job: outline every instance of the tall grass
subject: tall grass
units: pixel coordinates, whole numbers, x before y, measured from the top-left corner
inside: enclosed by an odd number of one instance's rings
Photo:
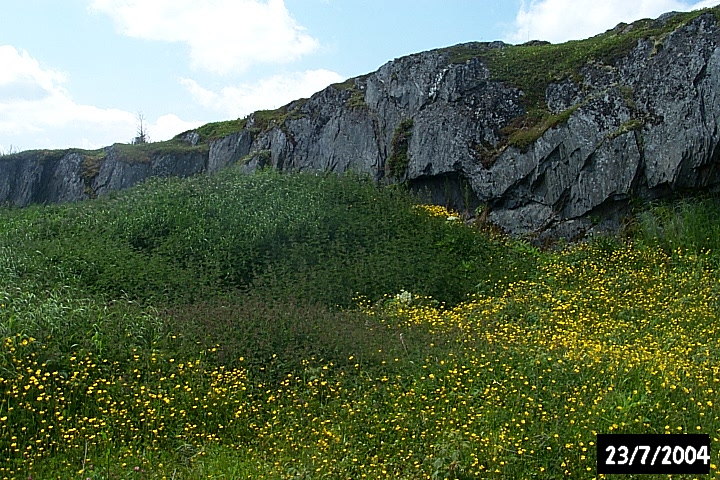
[[[643,209],[637,216],[637,228],[636,235],[639,240],[651,245],[657,245],[667,252],[672,252],[678,249],[690,250],[695,253],[706,251],[714,252],[720,255],[720,199],[715,195],[709,195],[704,197],[692,199],[687,199],[671,202],[657,202]]]

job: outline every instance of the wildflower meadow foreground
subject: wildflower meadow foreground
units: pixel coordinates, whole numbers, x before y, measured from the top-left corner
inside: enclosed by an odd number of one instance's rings
[[[465,265],[455,274],[476,279],[477,288],[455,303],[405,287],[374,296],[359,293],[349,306],[323,305],[292,296],[270,274],[255,283],[266,295],[240,289],[177,302],[92,295],[65,266],[59,253],[47,263],[14,254],[8,242],[0,246],[4,282],[0,287],[0,459],[0,479],[229,478],[305,479],[316,478],[373,479],[596,478],[596,435],[602,433],[705,433],[711,436],[711,477],[720,477],[720,396],[720,286],[713,251],[682,246],[670,250],[652,242],[597,241],[541,252],[527,244],[495,238],[493,258],[506,266],[486,278],[478,265]],[[444,208],[409,208],[410,212],[437,233],[436,242],[452,256],[457,243],[488,234],[454,219]],[[38,289],[29,266],[51,270],[60,263],[65,280],[48,289]],[[8,241],[23,230],[18,226],[3,231]],[[357,267],[345,256],[348,273]]]

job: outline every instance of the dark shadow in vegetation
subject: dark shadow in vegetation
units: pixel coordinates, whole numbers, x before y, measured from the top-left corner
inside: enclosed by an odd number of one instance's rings
[[[327,365],[350,372],[357,369],[356,364],[369,371],[392,369],[396,359],[402,359],[402,365],[407,366],[409,360],[421,361],[426,346],[433,341],[431,335],[424,326],[399,328],[379,323],[357,310],[338,311],[316,303],[308,303],[288,296],[280,300],[265,298],[255,293],[223,299],[218,298],[186,306],[169,307],[161,312],[168,331],[183,332],[175,344],[178,351],[187,352],[214,350],[211,363],[231,368],[238,367],[248,368],[254,378],[270,382],[280,382],[290,373],[296,373]]]
[[[467,216],[475,214],[481,203],[466,177],[461,174],[452,172],[447,174],[416,178],[408,181],[408,185],[411,190],[416,193],[423,203],[445,206],[446,208],[460,212]]]

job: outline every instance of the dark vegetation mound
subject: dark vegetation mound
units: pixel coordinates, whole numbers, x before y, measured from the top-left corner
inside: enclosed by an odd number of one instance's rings
[[[291,297],[332,307],[349,305],[357,294],[375,300],[403,289],[451,303],[461,301],[481,283],[491,289],[497,281],[511,281],[514,271],[506,271],[503,245],[454,223],[413,208],[414,198],[404,190],[380,187],[369,179],[348,175],[282,174],[270,171],[247,177],[232,169],[217,175],[180,179],[151,180],[140,187],[91,202],[0,211],[0,232],[24,259],[19,274],[46,288],[68,283],[87,294],[111,300],[123,298],[144,303],[191,303],[198,299],[247,291],[275,298]]]

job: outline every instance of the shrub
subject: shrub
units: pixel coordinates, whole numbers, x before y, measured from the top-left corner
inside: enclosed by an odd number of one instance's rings
[[[390,176],[399,179],[405,174],[409,163],[408,149],[414,123],[413,119],[406,119],[401,122],[395,130],[391,142],[391,152],[387,162],[387,169]]]

